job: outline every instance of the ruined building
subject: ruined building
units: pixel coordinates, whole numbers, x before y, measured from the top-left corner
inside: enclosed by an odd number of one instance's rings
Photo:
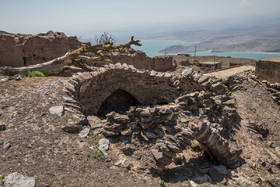
[[[32,35],[16,34],[12,34],[4,32],[0,32],[0,66],[5,66],[18,67],[36,64],[45,62],[61,56],[70,50],[73,50],[81,47],[81,42],[78,41],[77,37],[67,37],[63,32],[56,32],[50,31],[45,34]]]

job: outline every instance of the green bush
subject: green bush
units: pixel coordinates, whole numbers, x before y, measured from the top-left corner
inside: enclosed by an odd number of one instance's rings
[[[42,72],[38,71],[28,71],[28,76],[29,78],[40,77],[45,77],[45,76]]]

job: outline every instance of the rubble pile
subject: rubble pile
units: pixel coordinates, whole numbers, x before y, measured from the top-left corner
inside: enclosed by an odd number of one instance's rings
[[[166,169],[185,164],[190,152],[194,154],[202,154],[206,153],[214,159],[230,168],[236,168],[241,164],[239,157],[241,151],[230,147],[229,141],[231,129],[235,127],[234,122],[238,115],[235,108],[235,97],[231,95],[231,91],[241,89],[237,86],[242,82],[244,77],[240,76],[236,76],[223,80],[217,79],[213,77],[201,76],[191,70],[187,76],[185,71],[181,76],[177,77],[171,74],[136,70],[130,66],[117,64],[104,67],[99,72],[89,73],[84,73],[74,77],[65,83],[65,108],[68,114],[76,115],[79,122],[70,128],[74,128],[82,124],[89,123],[94,134],[102,134],[110,140],[112,149],[116,149],[119,151],[111,151],[120,154],[113,156],[129,159],[135,158],[134,162],[138,162],[142,165],[146,165],[145,169],[156,172],[161,172]],[[125,112],[112,111],[103,116],[97,116],[98,110],[110,95],[120,88],[126,90],[139,101],[139,106],[132,106]],[[130,83],[119,82],[120,76],[130,80]],[[154,96],[159,96],[165,98],[165,102],[156,102],[160,100]],[[109,158],[107,152],[102,151],[105,157]],[[95,91],[102,90],[102,96]],[[132,82],[137,78],[137,84]],[[149,85],[149,87],[143,87],[143,85]],[[141,149],[142,155],[138,154]],[[78,132],[82,129],[76,128]],[[106,89],[109,90],[107,95]],[[102,77],[102,81],[98,79]],[[150,99],[147,103],[147,98]],[[109,161],[112,159],[105,159]]]

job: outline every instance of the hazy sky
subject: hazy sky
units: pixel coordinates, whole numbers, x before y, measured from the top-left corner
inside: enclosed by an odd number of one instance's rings
[[[59,31],[63,31],[69,34],[83,34],[89,30],[94,31],[104,31],[112,29],[124,29],[128,27],[141,26],[149,26],[157,24],[168,24],[176,22],[187,23],[191,23],[199,21],[217,20],[231,18],[235,18],[242,19],[242,17],[269,13],[280,12],[280,0],[0,0],[0,30],[15,33],[34,33],[45,32],[49,30]]]

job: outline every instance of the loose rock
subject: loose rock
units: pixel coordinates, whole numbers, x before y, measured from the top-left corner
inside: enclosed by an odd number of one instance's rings
[[[9,174],[9,175],[5,177],[4,182],[4,186],[7,187],[35,187],[35,178],[31,177],[26,177],[16,172],[15,173]]]

